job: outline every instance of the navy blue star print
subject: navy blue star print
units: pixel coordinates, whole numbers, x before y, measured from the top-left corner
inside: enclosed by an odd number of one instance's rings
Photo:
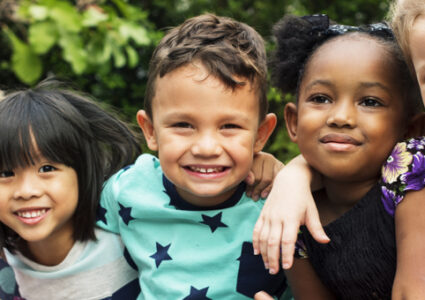
[[[207,292],[209,287],[204,288],[199,290],[192,286],[191,285],[191,290],[189,295],[182,300],[211,300],[211,298],[206,297]]]
[[[105,224],[107,224],[106,214],[107,210],[99,205],[97,210],[97,214],[96,219],[97,217],[97,221],[101,221]]]
[[[123,205],[119,204],[120,207],[119,214],[121,217],[123,221],[126,225],[128,225],[130,221],[134,219],[131,215],[131,207],[124,207]]]
[[[168,249],[170,248],[171,244],[171,243],[165,247],[160,244],[157,241],[156,246],[157,252],[150,256],[151,258],[155,259],[156,264],[157,268],[158,268],[161,263],[165,260],[172,260],[172,259],[168,254]]]
[[[227,225],[221,222],[222,212],[219,213],[212,217],[202,214],[203,221],[200,222],[200,223],[208,225],[213,233],[218,227],[228,227]]]

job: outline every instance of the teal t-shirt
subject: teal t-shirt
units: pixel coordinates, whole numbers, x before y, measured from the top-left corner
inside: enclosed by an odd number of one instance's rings
[[[101,213],[98,225],[103,228],[121,234],[122,239],[139,270],[139,281],[141,285],[141,293],[138,299],[250,299],[257,291],[265,290],[272,294],[280,295],[286,287],[286,281],[283,273],[271,276],[264,267],[261,256],[253,256],[252,237],[253,228],[263,206],[264,200],[255,202],[244,194],[245,186],[241,185],[232,197],[217,207],[208,210],[188,204],[178,195],[172,183],[164,177],[158,159],[152,155],[144,154],[139,157],[135,164],[118,172],[105,185],[101,200]]]

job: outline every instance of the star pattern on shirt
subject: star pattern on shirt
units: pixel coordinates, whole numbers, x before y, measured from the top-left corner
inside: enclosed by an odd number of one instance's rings
[[[99,204],[96,214],[97,221],[101,221],[105,224],[107,224],[106,214],[107,210],[101,206]]]
[[[184,300],[212,300],[212,299],[207,297],[206,295],[209,287],[204,288],[199,290],[192,286],[191,287],[190,294],[183,299]]]
[[[200,223],[208,225],[210,228],[212,233],[214,233],[217,228],[220,227],[228,227],[227,225],[222,222],[221,223],[222,212],[219,213],[212,217],[202,214],[202,219],[204,220],[200,222]]]
[[[156,253],[150,256],[151,258],[155,259],[156,264],[157,268],[159,267],[162,262],[168,260],[172,260],[172,258],[168,253],[168,249],[170,248],[171,244],[171,243],[166,246],[163,246],[157,242],[156,243]]]
[[[134,219],[131,215],[131,207],[126,207],[121,204],[119,204],[120,207],[119,214],[121,217],[123,221],[126,225],[128,225],[130,221]]]

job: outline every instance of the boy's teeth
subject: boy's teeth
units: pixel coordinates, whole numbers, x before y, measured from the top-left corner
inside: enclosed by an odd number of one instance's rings
[[[221,172],[223,169],[223,167],[211,168],[194,167],[190,167],[191,170],[195,172],[206,173],[212,173]]]
[[[46,209],[40,209],[42,210],[25,211],[18,211],[17,214],[19,217],[26,218],[31,218],[38,217],[46,213]]]

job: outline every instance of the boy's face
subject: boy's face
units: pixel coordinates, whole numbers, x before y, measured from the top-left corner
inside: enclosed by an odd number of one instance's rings
[[[255,89],[249,83],[234,90],[225,87],[220,80],[212,76],[208,76],[203,66],[199,63],[181,67],[157,79],[155,97],[153,101],[153,115],[151,120],[144,111],[138,111],[138,122],[143,131],[150,149],[157,151],[164,174],[175,185],[178,192],[186,201],[199,206],[211,206],[219,204],[228,199],[238,186],[245,178],[250,170],[255,153],[261,150],[275,126],[276,120],[275,115],[269,114],[263,122],[259,125],[259,100]]]
[[[425,16],[421,15],[416,19],[412,30],[409,37],[409,42],[410,40],[409,46],[411,54],[412,61],[414,66],[417,77],[418,82],[421,90],[422,100],[425,101],[425,46],[424,48],[425,42]]]
[[[352,38],[332,41],[320,48],[308,65],[300,86],[298,107],[289,103],[285,110],[285,117],[290,136],[298,145],[302,154],[312,166],[329,179],[348,182],[367,182],[376,178],[382,165],[396,143],[404,133],[403,97],[395,75],[392,71],[392,64],[388,64],[388,57],[385,49],[376,42],[367,38],[359,39]]]

